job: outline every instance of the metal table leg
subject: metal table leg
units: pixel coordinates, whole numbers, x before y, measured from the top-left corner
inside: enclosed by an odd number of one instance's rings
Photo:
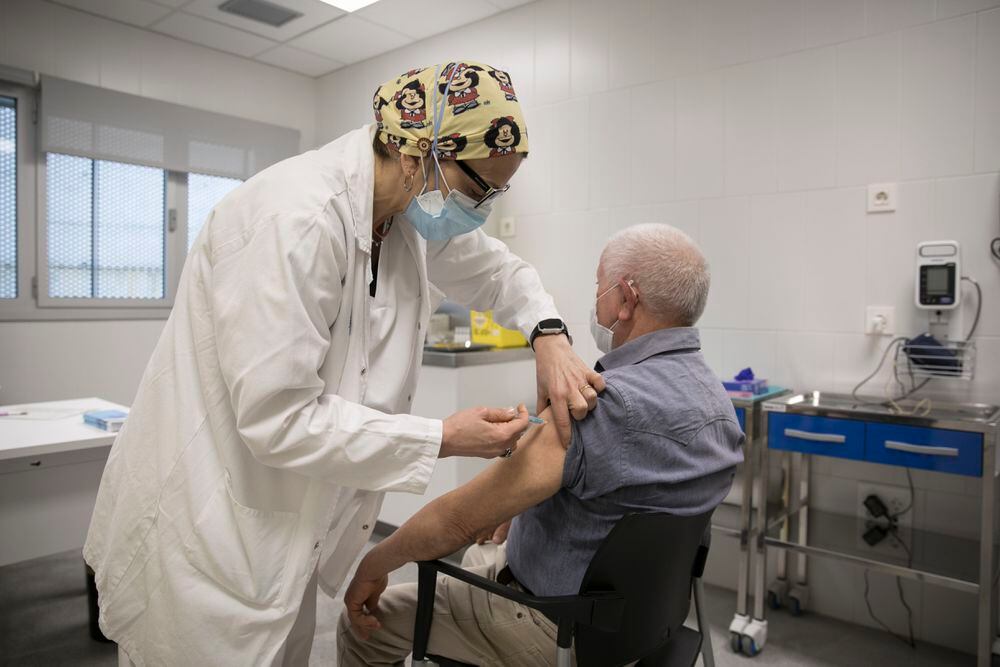
[[[787,563],[788,555],[784,549],[778,549],[776,556],[776,572],[774,580],[767,584],[767,605],[776,609],[786,602],[789,589],[788,567]],[[781,498],[783,510],[792,507],[794,503],[794,483],[795,469],[790,464],[790,454],[786,452],[779,452],[783,477]],[[779,536],[782,541],[788,541],[790,534],[790,521],[787,517],[782,520]]]
[[[801,507],[797,513],[796,542],[801,545],[808,545],[808,506],[810,477],[810,457],[797,452],[793,457],[792,494],[797,505]],[[788,606],[793,615],[799,615],[808,605],[809,592],[807,580],[807,557],[805,553],[797,553],[794,557],[796,561],[796,568],[794,581],[788,594]]]
[[[742,651],[748,655],[756,655],[766,645],[767,631],[767,624],[764,607],[765,584],[767,580],[767,560],[765,540],[767,521],[768,456],[766,420],[761,425],[755,461],[755,478],[753,494],[757,498],[756,523],[753,533],[754,584],[754,602],[753,615],[743,632]]]
[[[992,596],[993,590],[994,552],[995,502],[996,442],[988,438],[984,444],[981,507],[980,556],[978,606],[977,667],[989,667],[991,662],[992,648],[994,640],[995,626],[993,615],[994,609]]]
[[[744,460],[742,472],[742,496],[740,510],[740,522],[738,571],[736,612],[730,624],[730,647],[735,652],[742,652],[742,639],[746,628],[750,621],[749,611],[749,585],[752,548],[750,543],[752,538],[751,529],[752,504],[754,496],[753,488],[758,454],[759,439],[756,435],[758,428],[757,406],[744,408],[745,419],[744,424],[746,436],[744,447]]]

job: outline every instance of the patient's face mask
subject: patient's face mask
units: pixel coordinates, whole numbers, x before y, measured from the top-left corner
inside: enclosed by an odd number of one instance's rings
[[[439,189],[427,191],[428,173],[424,169],[424,186],[420,194],[412,199],[406,210],[406,217],[421,235],[428,240],[444,240],[473,231],[484,224],[491,210],[491,202],[485,202],[477,207],[477,202],[467,195],[450,187],[444,177],[443,171],[435,154],[434,161],[435,176],[440,178],[449,189],[447,198],[443,197]]]
[[[603,354],[609,353],[613,348],[614,328],[619,324],[620,320],[616,320],[610,327],[606,327],[600,324],[597,317],[596,302],[619,286],[621,284],[615,284],[597,296],[594,307],[591,311],[590,331],[597,347]],[[630,289],[634,281],[630,280],[627,283]]]

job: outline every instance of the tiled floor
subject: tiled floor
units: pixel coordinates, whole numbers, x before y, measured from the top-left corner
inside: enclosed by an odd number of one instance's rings
[[[71,665],[78,666],[117,665],[115,646],[91,641],[88,634],[83,564],[78,551],[61,554],[0,568],[0,665]],[[734,654],[729,650],[727,628],[733,612],[733,594],[723,589],[706,588],[706,612],[711,628],[718,667],[766,665],[792,666],[851,665],[930,667],[974,664],[973,656],[922,643],[915,651],[881,632],[814,615],[795,618],[781,611],[770,617],[769,641],[763,653],[752,659]],[[317,634],[310,663],[314,665],[335,665],[335,626],[343,602],[320,594]],[[393,574],[392,583],[416,580],[416,567],[410,565]]]

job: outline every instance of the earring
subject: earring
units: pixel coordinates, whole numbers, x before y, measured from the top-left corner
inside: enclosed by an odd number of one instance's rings
[[[413,184],[413,175],[409,175],[404,178],[403,183],[402,188],[403,186],[404,191],[408,192],[412,190]]]

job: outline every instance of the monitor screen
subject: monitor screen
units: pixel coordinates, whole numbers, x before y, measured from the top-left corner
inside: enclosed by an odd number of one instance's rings
[[[946,266],[934,266],[926,268],[926,292],[928,296],[944,296],[949,295],[951,290],[950,269]]]

